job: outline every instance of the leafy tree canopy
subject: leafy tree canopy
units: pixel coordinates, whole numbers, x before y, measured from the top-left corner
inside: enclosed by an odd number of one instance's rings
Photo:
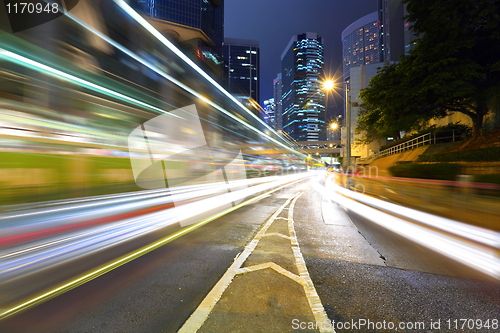
[[[397,64],[386,64],[370,82],[370,86],[360,92],[360,97],[364,104],[358,120],[358,132],[364,131],[364,142],[370,142],[379,138],[396,135],[399,131],[420,130],[430,119],[443,117],[452,112],[461,112],[470,117],[474,123],[473,134],[482,136],[483,118],[500,95],[500,0],[405,0],[408,13],[407,18],[414,33],[418,36],[415,47],[409,55],[402,56]]]

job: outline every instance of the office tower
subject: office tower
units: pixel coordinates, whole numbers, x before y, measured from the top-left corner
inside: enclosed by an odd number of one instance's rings
[[[263,105],[264,112],[263,116],[263,120],[272,128],[275,128],[275,102],[274,97],[270,99],[264,100]]]
[[[182,44],[191,48],[194,54],[209,61],[214,61],[218,66],[223,54],[224,26],[224,0],[136,0],[136,5],[140,11],[151,18],[147,20],[159,31],[171,40]]]
[[[322,82],[324,62],[324,55],[323,39],[315,33],[309,32],[293,36],[281,56],[282,70],[282,108],[283,130],[296,141],[312,141],[325,140],[326,135],[325,130],[325,112],[324,93],[322,89]]]
[[[408,54],[413,49],[415,45],[415,41],[416,37],[414,33],[410,30],[411,26],[411,25],[408,21],[404,20],[404,50],[405,54]],[[407,9],[406,11],[407,6],[405,3],[403,6],[403,13],[404,17],[408,15]]]
[[[259,82],[259,58],[260,54],[258,41],[252,40],[229,38],[225,38],[224,45],[225,75],[225,87],[230,93],[241,99],[250,98],[260,104]]]
[[[378,17],[376,11],[357,20],[348,26],[342,33],[343,57],[343,78],[344,82],[349,81],[350,73],[350,68],[357,66],[367,65],[379,62],[379,54]]]
[[[380,48],[379,57],[381,62],[389,61],[390,62],[398,61],[400,56],[408,53],[413,49],[415,36],[409,29],[411,24],[404,19],[407,14],[406,9],[406,5],[402,3],[402,0],[378,0],[378,9],[379,31]]]
[[[275,110],[275,120],[276,130],[281,130],[283,125],[282,118],[282,73],[278,73],[276,78],[273,81],[274,92]]]
[[[379,30],[378,15],[376,11],[357,20],[351,24],[342,32],[343,54],[343,79],[349,89],[344,97],[351,101],[347,111],[344,103],[344,108],[345,116],[343,117],[345,124],[349,129],[349,133],[347,133],[347,127],[343,132],[345,136],[349,135],[351,146],[351,157],[367,157],[371,151],[377,151],[378,145],[361,146],[355,144],[360,135],[355,135],[355,131],[357,126],[357,118],[359,114],[361,102],[358,98],[360,90],[367,87],[370,78],[376,75],[378,68],[382,66],[380,63],[379,42]]]

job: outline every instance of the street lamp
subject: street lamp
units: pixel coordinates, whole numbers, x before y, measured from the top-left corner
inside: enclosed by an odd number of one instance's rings
[[[351,119],[350,108],[351,104],[350,102],[349,87],[348,82],[335,82],[329,79],[323,82],[323,88],[328,91],[334,89],[336,84],[341,84],[345,85],[345,90],[346,112],[346,153],[343,160],[343,166],[347,169],[349,168],[351,160]],[[335,129],[334,124],[332,124],[330,128]]]
[[[345,85],[345,90],[346,112],[346,153],[343,160],[343,165],[345,168],[349,168],[351,160],[351,119],[350,108],[351,104],[350,102],[349,87],[347,82],[334,82],[331,80],[327,80],[323,82],[323,88],[326,90],[333,90],[336,84],[341,84]],[[334,122],[331,126],[332,129],[335,129]]]
[[[337,82],[334,84],[341,84],[345,85],[345,100],[346,106],[345,110],[346,116],[346,123],[345,121],[346,127],[346,153],[344,157],[343,163],[342,163],[345,168],[349,168],[351,161],[351,97],[349,94],[349,84],[346,82]],[[333,129],[333,123],[332,126]]]

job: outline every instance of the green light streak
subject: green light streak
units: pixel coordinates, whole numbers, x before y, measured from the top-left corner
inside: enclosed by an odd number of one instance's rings
[[[43,73],[47,73],[55,77],[61,78],[74,83],[80,86],[86,87],[90,89],[119,99],[125,101],[153,110],[159,113],[167,114],[174,117],[183,119],[181,117],[168,113],[161,109],[146,103],[109,89],[90,82],[48,66],[32,60],[7,50],[0,48],[0,57],[38,71]]]

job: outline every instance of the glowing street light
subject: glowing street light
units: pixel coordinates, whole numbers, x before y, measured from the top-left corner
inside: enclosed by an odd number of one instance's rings
[[[344,166],[349,167],[351,160],[351,111],[350,106],[351,106],[348,82],[338,82],[336,83],[332,80],[327,80],[323,82],[323,88],[328,91],[334,89],[336,84],[341,85],[345,85],[345,92],[346,114],[346,153],[344,157]],[[333,130],[337,128],[338,124],[337,123],[333,123],[330,125]]]
[[[332,90],[334,87],[334,82],[332,80],[328,80],[323,83],[323,88],[326,90]]]

